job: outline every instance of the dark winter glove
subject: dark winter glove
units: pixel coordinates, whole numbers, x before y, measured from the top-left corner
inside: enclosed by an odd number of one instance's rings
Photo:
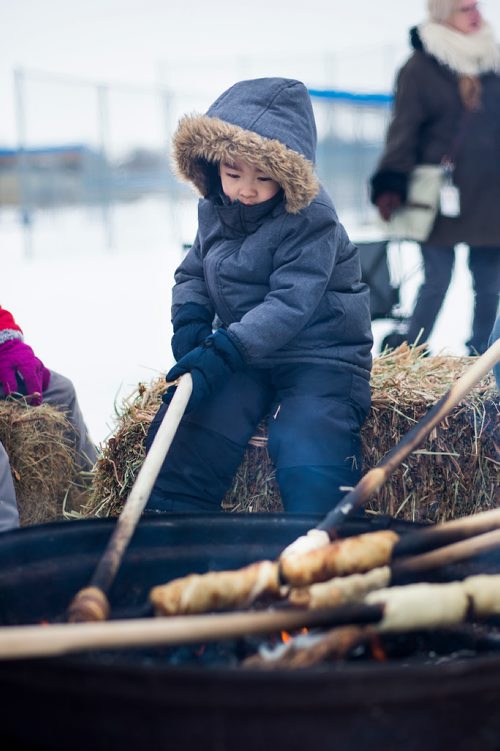
[[[174,333],[171,342],[172,351],[177,362],[185,355],[204,341],[212,332],[212,324],[213,316],[208,309],[203,306],[196,303],[185,303],[178,310],[172,321]]]
[[[388,221],[394,212],[400,207],[402,202],[399,194],[394,192],[385,192],[378,196],[375,202],[380,215],[384,221]]]
[[[0,344],[0,382],[6,395],[20,391],[17,376],[21,377],[24,382],[24,392],[31,397],[31,403],[36,406],[42,402],[42,393],[49,386],[50,372],[36,356],[31,348],[19,339],[12,339]]]
[[[177,364],[167,373],[166,381],[174,381],[186,372],[190,372],[193,380],[193,390],[185,412],[196,409],[225,383],[232,374],[243,368],[245,364],[242,356],[238,348],[224,329],[218,329],[215,333],[206,338],[203,344],[197,347],[181,358]],[[175,391],[176,386],[170,386],[163,397],[163,401],[169,405]]]

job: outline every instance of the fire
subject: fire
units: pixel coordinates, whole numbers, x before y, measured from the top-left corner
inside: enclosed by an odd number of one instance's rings
[[[379,662],[383,662],[387,660],[387,655],[382,645],[380,638],[376,633],[370,638],[369,645],[372,656],[374,660]]]
[[[281,631],[281,636],[282,642],[286,644],[288,643],[294,638],[289,632],[285,631]],[[299,631],[300,634],[304,634],[304,635],[309,633],[309,629],[305,627]]]

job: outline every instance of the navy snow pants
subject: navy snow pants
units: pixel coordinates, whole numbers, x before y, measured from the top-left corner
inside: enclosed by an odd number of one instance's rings
[[[500,280],[500,247],[479,247],[471,246],[469,250],[468,263],[472,277],[474,296],[474,309],[471,335],[466,344],[471,355],[481,354],[488,348],[488,339],[496,318],[499,298]],[[410,322],[407,336],[408,342],[413,343],[422,331],[419,343],[428,341],[447,292],[452,276],[455,259],[455,251],[453,247],[435,246],[423,243],[421,247],[425,278],[419,290],[414,310]]]
[[[353,486],[359,480],[361,464],[360,429],[368,413],[370,405],[370,388],[367,380],[357,375],[330,367],[302,363],[265,369],[250,369],[237,373],[205,405],[183,417],[148,502],[147,509],[174,512],[220,511],[222,498],[230,487],[248,444],[259,422],[268,415],[268,450],[273,463],[285,511],[293,513],[325,513],[337,504],[346,492],[340,488]],[[146,440],[146,449],[150,447],[167,407],[162,405],[152,422]]]

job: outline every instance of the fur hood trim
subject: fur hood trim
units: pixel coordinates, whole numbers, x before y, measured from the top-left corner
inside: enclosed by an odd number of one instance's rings
[[[424,51],[436,58],[439,62],[447,66],[457,74],[467,76],[477,76],[489,72],[500,72],[500,50],[495,39],[492,27],[484,21],[481,28],[473,34],[463,34],[444,24],[431,21],[426,21],[418,26],[416,30]],[[418,48],[418,44],[415,44],[415,34],[413,34],[413,46]]]
[[[209,164],[217,164],[224,160],[231,162],[239,160],[249,162],[266,173],[283,187],[285,197],[285,205],[288,212],[294,214],[299,212],[310,204],[319,191],[319,182],[314,171],[314,164],[303,155],[287,147],[281,141],[263,137],[256,133],[218,118],[205,115],[188,115],[181,119],[173,140],[174,151],[173,155],[175,168],[180,178],[193,184],[204,198],[208,195],[212,187]]]

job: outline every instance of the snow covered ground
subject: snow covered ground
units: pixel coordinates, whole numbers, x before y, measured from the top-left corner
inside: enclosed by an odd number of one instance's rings
[[[115,405],[132,392],[140,381],[147,382],[166,371],[173,361],[170,349],[170,294],[174,271],[182,256],[182,243],[193,240],[196,214],[195,199],[184,205],[167,204],[165,200],[150,198],[112,208],[111,215],[112,248],[107,247],[107,235],[98,209],[69,209],[62,211],[37,213],[29,243],[16,214],[5,210],[0,212],[0,246],[4,270],[0,304],[12,311],[24,331],[26,340],[47,366],[73,379],[93,440],[102,443],[113,429]],[[432,350],[464,355],[471,317],[472,297],[465,248],[458,248],[454,279],[431,340]],[[420,278],[417,247],[407,243],[403,248],[393,248],[395,269],[406,278],[402,288],[403,307],[409,312]],[[347,217],[344,222],[353,240],[373,239],[376,233],[372,227],[360,228]],[[375,350],[393,322],[374,322]]]

